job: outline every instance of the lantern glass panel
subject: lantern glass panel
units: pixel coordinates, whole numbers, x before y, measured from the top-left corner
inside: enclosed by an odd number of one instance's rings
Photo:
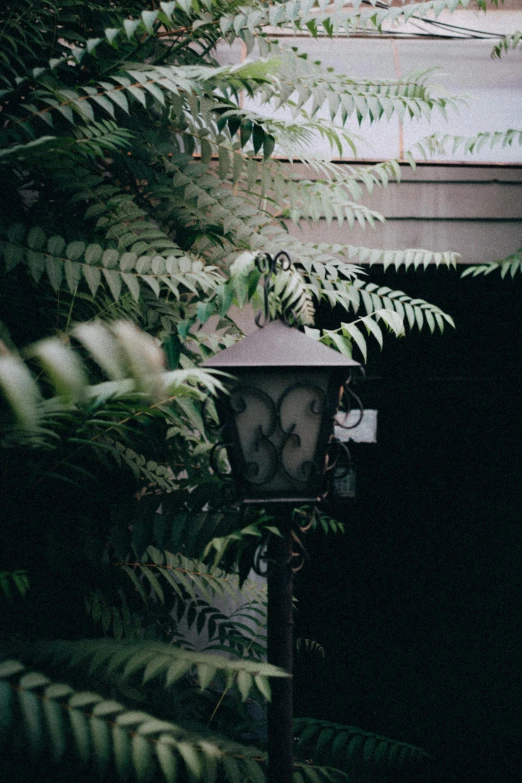
[[[340,381],[337,373],[325,368],[290,370],[265,368],[233,371],[238,381],[231,386],[229,397],[222,402],[225,425],[224,432],[229,458],[234,475],[241,485],[245,502],[259,502],[266,500],[308,501],[317,499],[322,490],[327,446],[338,401]]]

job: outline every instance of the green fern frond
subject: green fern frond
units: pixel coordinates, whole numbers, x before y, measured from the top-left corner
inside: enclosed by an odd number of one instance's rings
[[[382,322],[389,331],[400,337],[405,334],[405,323],[411,328],[423,329],[425,322],[432,333],[437,329],[443,332],[446,323],[454,326],[453,319],[439,308],[421,299],[414,299],[399,291],[393,291],[387,287],[379,287],[374,284],[359,282],[352,287],[346,303],[348,309],[352,308],[356,313],[362,305],[368,313],[351,322],[343,322],[339,328],[334,330],[308,330],[311,336],[338,350],[351,359],[354,343],[361,352],[363,360],[367,360],[367,337],[371,335],[383,349],[383,330],[378,322]]]
[[[174,476],[171,469],[167,466],[146,458],[124,443],[106,435],[101,438],[102,445],[107,448],[117,464],[125,464],[132,472],[137,479],[148,487],[152,487],[163,492],[171,492],[178,488],[179,485]]]
[[[237,599],[237,577],[215,568],[204,565],[201,561],[197,561],[191,558],[187,558],[180,553],[174,554],[168,551],[163,552],[150,545],[139,562],[127,562],[118,564],[131,578],[136,586],[136,580],[129,571],[133,570],[136,577],[142,575],[145,579],[145,584],[153,579],[153,588],[156,595],[160,600],[165,601],[163,589],[155,577],[160,577],[177,595],[183,599],[187,596],[193,601],[197,601],[202,597],[209,600],[217,596]],[[140,590],[141,597],[146,601],[146,590]]]
[[[54,392],[63,402],[87,406],[93,402],[97,407],[114,397],[140,397],[164,404],[170,403],[178,396],[204,397],[198,386],[212,393],[223,387],[221,382],[210,373],[197,369],[165,371],[163,353],[152,337],[126,322],[115,322],[109,326],[100,323],[78,325],[71,334],[82,343],[92,359],[111,380],[93,385],[89,384],[87,368],[80,356],[80,352],[72,348],[70,343],[58,338],[47,338],[32,345],[25,352],[30,359],[36,359],[42,367]],[[20,424],[32,427],[49,411],[53,413],[55,407],[53,400],[44,400],[37,381],[23,360],[12,352],[0,357],[0,390]]]
[[[142,285],[146,285],[159,297],[161,292],[169,292],[179,299],[183,292],[211,291],[224,282],[216,267],[204,265],[200,260],[193,259],[179,249],[174,256],[171,249],[167,257],[146,255],[140,256],[134,252],[121,252],[116,249],[78,240],[67,243],[62,237],[56,235],[48,237],[40,227],[27,228],[22,224],[13,224],[7,231],[0,246],[0,252],[4,260],[6,272],[10,271],[20,263],[25,263],[37,283],[44,273],[56,292],[64,285],[73,295],[83,279],[94,297],[103,283],[116,301],[122,296],[123,290],[128,290],[135,300],[139,299]],[[134,235],[132,241],[136,242],[138,238]]]
[[[105,80],[84,85],[80,84],[72,88],[57,78],[56,73],[42,72],[33,77],[39,89],[32,92],[29,97],[32,103],[21,103],[19,116],[9,114],[4,125],[4,135],[20,127],[31,135],[36,120],[42,120],[53,127],[56,116],[63,118],[73,126],[78,117],[87,122],[93,122],[97,119],[106,119],[106,114],[114,119],[116,109],[130,115],[132,105],[157,105],[161,108],[165,107],[166,98],[177,97],[181,94],[198,94],[207,89],[226,88],[231,85],[236,89],[251,88],[251,83],[263,83],[279,69],[279,62],[268,62],[228,66],[192,65],[150,65],[143,63],[138,67],[121,69],[118,75],[108,75]]]
[[[437,306],[418,298],[413,298],[401,291],[394,291],[386,286],[380,287],[374,283],[358,280],[353,283],[350,292],[353,296],[351,300],[354,312],[358,312],[361,304],[369,315],[374,312],[380,313],[385,311],[396,313],[411,329],[417,327],[420,331],[426,323],[432,334],[437,328],[442,332],[446,324],[455,326],[454,322],[450,315],[444,312]],[[389,326],[393,329],[391,322]]]
[[[395,250],[391,251],[361,247],[351,245],[322,243],[316,244],[302,242],[296,237],[286,234],[283,228],[272,227],[268,230],[261,229],[262,247],[273,253],[282,246],[286,248],[294,262],[306,271],[308,282],[312,282],[312,277],[319,281],[329,280],[334,283],[339,279],[337,288],[341,290],[346,289],[346,281],[352,280],[358,285],[365,285],[360,277],[362,270],[357,264],[369,264],[382,263],[386,269],[392,265],[398,268],[424,268],[429,265],[455,266],[460,255],[454,252],[436,253],[421,249]],[[330,286],[321,290],[317,289],[319,298],[328,298]]]
[[[206,165],[192,162],[188,165],[184,159],[170,159],[166,170],[174,175],[170,184],[153,188],[151,192],[152,196],[163,200],[177,211],[180,220],[190,224],[197,218],[202,226],[221,226],[221,237],[233,236],[235,243],[247,243],[251,241],[252,234],[262,226],[271,223],[271,217],[266,211],[259,209],[256,205],[238,197],[232,190],[223,187],[223,179],[226,175],[230,161],[227,148],[222,145],[220,158],[222,162],[221,173],[208,170]]]
[[[522,33],[519,31],[503,36],[502,40],[494,46],[490,57],[500,59],[505,54],[515,50],[522,48]]]
[[[89,157],[101,157],[108,151],[114,151],[127,148],[133,136],[132,132],[129,129],[120,127],[115,121],[109,120],[105,120],[82,127],[77,127],[74,132],[80,153]]]
[[[165,687],[170,687],[189,674],[196,678],[201,688],[207,688],[218,674],[224,679],[228,688],[236,681],[243,701],[256,694],[270,700],[269,677],[288,677],[285,672],[267,663],[243,659],[233,660],[211,653],[195,652],[171,645],[156,642],[103,639],[94,640],[41,642],[36,644],[35,651],[38,660],[45,660],[54,665],[58,664],[73,667],[89,664],[90,674],[126,681],[139,676],[144,684],[158,677]]]
[[[200,463],[195,476],[191,475],[184,481],[178,478],[180,486],[184,488],[183,492],[166,496],[163,501],[161,512],[157,513],[154,525],[156,545],[159,549],[176,554],[176,556],[189,558],[187,562],[206,560],[204,553],[207,546],[213,538],[229,535],[240,527],[240,515],[232,509],[213,508],[215,499],[219,497],[220,485],[213,477],[202,482]],[[201,445],[201,435],[197,435],[197,441],[201,461],[205,457]],[[213,444],[209,444],[205,449],[208,456]],[[185,568],[182,562],[179,567]]]
[[[360,199],[363,194],[361,183],[370,194],[376,187],[386,187],[391,180],[400,181],[401,177],[400,161],[392,159],[375,164],[367,165],[360,164],[354,165],[344,162],[341,167],[336,163],[311,154],[307,156],[301,149],[299,157],[303,164],[293,164],[273,158],[266,160],[246,155],[238,149],[233,149],[231,153],[240,158],[236,163],[234,159],[234,184],[240,177],[244,179],[249,189],[262,185],[263,181],[269,183],[274,194],[276,202],[293,201],[301,186],[306,187],[313,186],[318,182],[324,186],[336,187],[345,186],[353,199]],[[270,178],[265,172],[270,171]],[[313,177],[314,172],[319,176]]]
[[[112,176],[106,177],[94,174],[80,166],[67,165],[52,174],[53,185],[58,191],[70,194],[70,204],[86,205],[82,217],[84,221],[94,221],[94,227],[104,238],[111,248],[114,242],[120,252],[131,252],[139,257],[159,255],[164,257],[185,255],[179,246],[159,224],[151,212],[149,202],[151,196],[145,196],[140,187],[135,187],[133,191],[114,184]],[[131,176],[137,167],[128,158],[127,167]],[[143,206],[138,205],[137,200],[142,202]],[[149,206],[148,212],[144,206]]]
[[[343,0],[337,0],[317,6],[313,0],[306,0],[298,3],[293,0],[287,1],[252,12],[248,5],[238,8],[235,12],[223,16],[221,23],[221,31],[231,38],[246,33],[255,36],[265,26],[293,29],[299,31],[306,29],[314,36],[318,35],[320,30],[330,37],[341,33],[350,34],[366,30],[379,31],[385,23],[404,22],[430,15],[438,16],[445,10],[453,11],[458,4],[465,8],[471,0],[431,0],[396,6],[381,5],[371,1],[369,8],[361,9],[361,0],[354,0],[348,7]]]
[[[432,265],[436,267],[440,266],[455,267],[460,257],[458,253],[449,251],[441,253],[418,248],[401,250],[387,250],[349,245],[321,243],[313,246],[320,252],[330,253],[341,257],[352,263],[373,265],[382,264],[385,271],[391,267],[397,269],[403,268],[424,269]]]
[[[32,164],[56,166],[56,158],[54,153],[58,152],[60,156],[73,157],[77,155],[84,156],[88,158],[104,156],[108,151],[114,151],[127,147],[133,134],[127,129],[119,127],[114,121],[102,120],[83,127],[79,126],[75,127],[72,136],[44,136],[38,139],[21,144],[14,144],[0,151],[0,164]]]
[[[481,275],[488,275],[496,271],[500,272],[502,279],[509,275],[513,278],[518,272],[522,272],[522,248],[504,259],[494,261],[484,264],[467,266],[460,276],[462,277],[471,276],[475,277]]]
[[[417,770],[420,774],[423,763],[429,762],[431,757],[422,748],[393,740],[353,727],[315,719],[299,718],[294,721],[294,731],[297,739],[296,752],[298,758],[311,758],[316,763],[328,764],[355,774],[362,768],[383,768],[390,772],[394,770]]]
[[[0,571],[0,596],[2,596],[9,601],[12,601],[15,595],[18,595],[24,597],[30,588],[30,581],[26,570],[19,569],[14,571]]]
[[[352,202],[345,189],[332,183],[310,182],[305,181],[300,183],[298,190],[294,195],[289,192],[289,196],[295,195],[293,199],[289,199],[289,204],[287,208],[282,210],[283,216],[288,216],[294,223],[300,223],[303,219],[315,222],[324,217],[329,225],[334,219],[340,226],[346,220],[351,229],[357,224],[364,228],[368,224],[373,228],[377,222],[385,222],[381,214],[362,205]]]
[[[127,780],[130,774],[140,782],[148,780],[153,772],[168,783],[189,778],[194,781],[214,781],[219,769],[227,776],[232,766],[241,776],[254,775],[256,780],[264,781],[265,755],[257,749],[210,734],[195,734],[169,721],[161,720],[148,713],[127,708],[119,702],[94,692],[77,691],[67,684],[54,681],[44,674],[27,669],[20,661],[9,659],[0,663],[0,687],[2,706],[0,742],[4,746],[25,735],[28,746],[25,752],[41,761],[51,758],[54,764],[64,760],[68,747],[73,746],[79,763],[104,777],[109,771],[119,780]]]
[[[319,642],[306,638],[300,637],[296,639],[296,649],[298,654],[304,656],[308,655],[318,657],[323,660],[326,656],[326,652],[323,646]]]
[[[280,535],[279,529],[262,521],[260,524],[250,524],[238,530],[237,529],[225,535],[213,537],[208,543],[203,554],[204,559],[213,558],[213,564],[215,568],[229,554],[232,549],[238,548],[240,553],[245,549],[256,548],[261,542],[262,537],[267,533],[271,533],[275,535]]]
[[[247,579],[241,583],[237,574],[231,574],[182,555],[162,552],[151,546],[137,562],[131,560],[115,563],[116,567],[127,576],[143,602],[148,607],[161,605],[170,616],[177,619],[177,624],[172,631],[174,639],[186,648],[194,646],[203,651],[212,650],[238,656],[264,660],[266,656],[266,586]],[[105,603],[98,608],[98,620],[116,626],[116,621],[110,617],[115,614],[115,606],[110,607]],[[118,618],[118,629],[121,635],[122,625]]]
[[[321,766],[313,764],[308,761],[304,762],[300,762],[294,761],[294,771],[291,783],[353,783],[353,779],[341,770],[327,766]]]
[[[143,600],[147,600],[146,590],[142,588],[150,578],[151,572],[165,581],[167,587],[173,588],[174,592],[184,600],[188,599],[196,602],[203,598],[207,600],[220,599],[230,599],[234,602],[238,600],[240,590],[238,576],[218,568],[216,564],[208,565],[200,560],[187,557],[178,552],[161,551],[153,546],[149,546],[139,562],[128,561],[115,564],[128,574],[137,588]],[[265,588],[247,582],[241,586],[242,595],[253,593],[252,600],[257,601],[265,592]],[[257,541],[261,533],[252,525],[230,536],[236,540],[253,535]],[[165,593],[154,578],[155,594],[163,602]],[[212,539],[205,554],[213,552],[221,539]],[[137,584],[137,579],[140,575],[145,577],[141,589]],[[220,559],[223,559],[223,551],[220,547]],[[134,576],[129,572],[134,570]],[[193,521],[197,525],[197,518]]]
[[[482,132],[472,136],[466,136],[447,134],[433,134],[421,140],[409,151],[408,156],[418,153],[426,160],[434,155],[443,155],[448,152],[453,155],[458,151],[468,154],[475,154],[485,147],[491,149],[499,145],[506,147],[516,145],[522,145],[522,129],[509,129],[504,131]]]
[[[106,635],[111,634],[118,640],[123,638],[140,639],[143,635],[143,618],[138,614],[130,610],[125,594],[120,588],[118,592],[120,601],[120,606],[113,604],[107,600],[100,590],[92,591],[85,599],[85,606],[87,613],[95,623],[99,624]]]
[[[196,130],[192,131],[194,137],[207,146],[207,154],[201,156],[207,164],[211,162],[212,156],[229,159],[225,177],[237,190],[239,186],[244,197],[255,195],[259,198],[268,198],[280,209],[291,209],[301,198],[305,198],[307,190],[318,188],[325,190],[323,198],[328,198],[327,189],[342,196],[341,186],[346,187],[352,199],[360,199],[363,194],[362,184],[370,194],[375,187],[386,187],[391,180],[400,181],[401,175],[399,160],[384,161],[378,164],[353,166],[345,163],[341,166],[310,154],[306,155],[306,150],[300,148],[298,157],[301,164],[294,164],[245,152],[241,149],[252,135],[253,115],[251,111],[234,109],[226,113],[225,120],[229,122],[231,135],[240,121],[240,132],[244,124],[250,126],[244,134],[240,145],[221,133],[214,136],[205,129],[205,138]],[[259,149],[264,146],[267,131],[264,126],[272,127],[264,116],[258,134]],[[311,172],[317,172],[320,180],[311,178]],[[347,201],[346,195],[342,201]]]
[[[333,68],[324,68],[319,61],[312,61],[304,57],[296,57],[295,52],[282,49],[285,79],[281,94],[262,88],[266,100],[273,100],[276,109],[281,106],[289,106],[295,118],[299,116],[308,102],[312,101],[311,114],[312,118],[322,107],[327,109],[332,123],[337,119],[343,126],[354,114],[359,124],[364,120],[375,122],[382,118],[388,119],[395,114],[402,120],[406,116],[412,118],[429,117],[434,109],[439,109],[444,115],[449,107],[457,109],[459,104],[458,99],[438,94],[425,83],[430,71],[421,74],[417,73],[395,80],[355,80],[336,73]]]
[[[361,317],[354,322],[344,323],[336,330],[323,329],[320,338],[323,343],[335,348],[348,357],[352,359],[353,343],[358,347],[365,361],[367,357],[367,335],[374,337],[382,350],[383,344],[383,332],[378,321],[380,320],[397,336],[401,336],[405,333],[402,319],[396,312],[382,309]]]
[[[279,309],[280,313],[289,313],[299,324],[308,325],[314,323],[315,310],[312,298],[303,277],[293,265],[287,270],[279,271],[275,279],[271,305],[274,317]]]

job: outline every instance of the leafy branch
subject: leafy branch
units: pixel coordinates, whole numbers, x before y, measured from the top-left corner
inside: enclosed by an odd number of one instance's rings
[[[360,768],[385,769],[387,773],[393,770],[417,770],[419,775],[431,757],[422,749],[413,745],[392,740],[352,726],[347,726],[330,722],[306,718],[299,718],[295,720],[296,748],[297,756],[312,758],[315,763],[329,764],[348,772],[356,773]]]
[[[167,783],[173,783],[187,775],[194,781],[215,781],[218,770],[222,769],[233,780],[237,774],[251,776],[258,780],[264,780],[263,768],[264,756],[259,750],[208,733],[205,737],[190,732],[178,725],[145,712],[127,708],[119,702],[93,692],[77,691],[67,684],[54,681],[44,674],[30,670],[17,660],[8,659],[0,663],[0,689],[3,706],[0,741],[4,744],[23,729],[29,741],[32,755],[37,758],[49,752],[55,764],[63,760],[68,746],[72,742],[79,762],[101,775],[111,770],[119,780],[127,780],[130,768],[139,782],[149,780],[151,771],[157,771]]]
[[[78,351],[58,337],[48,338],[35,343],[25,353],[31,360],[36,359],[45,371],[46,379],[63,403],[89,406],[93,401],[96,408],[113,398],[124,396],[151,400],[156,404],[164,405],[179,396],[204,397],[198,389],[198,385],[214,393],[223,386],[214,374],[197,369],[165,371],[163,353],[152,337],[140,331],[130,323],[118,322],[108,325],[98,322],[78,325],[72,333],[100,369],[110,380],[93,385],[89,383],[87,368]],[[56,410],[56,399],[45,400],[37,381],[24,360],[14,353],[6,352],[0,358],[0,387],[20,425],[33,428],[45,414]],[[125,423],[124,419],[118,423],[102,422],[106,427],[118,427]]]
[[[14,571],[0,571],[0,596],[2,596],[9,601],[13,600],[15,594],[24,597],[30,588],[30,581],[26,570],[19,569]]]
[[[484,264],[467,266],[465,270],[462,272],[461,277],[471,276],[475,277],[481,275],[488,275],[494,272],[500,272],[502,279],[509,275],[513,278],[518,272],[522,272],[522,248],[504,259],[492,261]]]

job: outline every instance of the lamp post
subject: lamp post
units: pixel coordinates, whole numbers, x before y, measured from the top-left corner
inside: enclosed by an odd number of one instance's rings
[[[272,512],[281,535],[269,538],[267,556],[268,607],[267,630],[267,658],[271,663],[292,674],[292,508],[318,502],[326,495],[328,448],[332,440],[334,420],[347,376],[358,363],[321,344],[280,320],[274,320],[236,344],[204,362],[203,367],[222,370],[233,375],[227,394],[218,399],[217,406],[223,440],[218,446],[226,447],[232,473],[243,505],[262,505]],[[272,699],[268,707],[268,783],[291,783],[293,772],[293,719],[291,678],[276,678],[272,688]],[[273,273],[279,258],[289,265],[289,257],[283,252],[273,258],[264,253],[261,259]],[[268,321],[268,299],[270,282],[268,274],[265,280],[265,317]]]

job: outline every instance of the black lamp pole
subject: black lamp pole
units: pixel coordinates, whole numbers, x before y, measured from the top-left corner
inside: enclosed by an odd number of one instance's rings
[[[292,508],[274,508],[273,515],[282,536],[273,535],[269,538],[267,555],[269,567],[267,578],[268,592],[267,637],[267,652],[268,662],[291,674],[293,670],[293,620],[291,538]],[[291,783],[293,775],[293,702],[292,679],[280,677],[272,680],[272,699],[268,706],[268,783]]]
[[[217,404],[223,439],[219,445],[226,448],[234,480],[239,490],[242,505],[257,504],[270,509],[281,535],[271,535],[268,544],[267,560],[268,606],[267,651],[270,663],[292,674],[293,643],[292,590],[292,510],[299,505],[317,503],[325,494],[327,453],[332,443],[334,418],[340,402],[340,393],[351,370],[358,363],[321,344],[281,321],[269,321],[270,288],[269,276],[275,273],[277,261],[282,259],[283,268],[289,269],[291,259],[282,251],[274,259],[265,253],[258,258],[258,267],[265,272],[265,327],[203,363],[203,367],[222,370],[233,375],[228,394],[219,399]],[[268,783],[291,783],[293,775],[293,705],[291,676],[272,679],[272,699],[268,707]]]

